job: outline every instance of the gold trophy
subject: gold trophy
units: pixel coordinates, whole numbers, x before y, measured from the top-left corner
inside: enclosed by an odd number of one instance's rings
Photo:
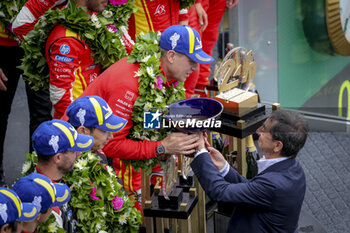
[[[216,70],[214,77],[218,84],[218,88],[219,94],[213,98],[222,103],[226,112],[230,112],[240,116],[257,107],[258,103],[258,96],[256,93],[248,91],[252,84],[252,81],[256,74],[257,66],[251,50],[247,51],[245,48],[237,47],[230,50]]]

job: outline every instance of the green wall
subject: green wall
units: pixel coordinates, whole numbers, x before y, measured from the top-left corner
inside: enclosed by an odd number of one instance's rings
[[[334,56],[322,54],[313,50],[309,45],[304,34],[302,22],[303,19],[301,11],[301,0],[279,0],[277,8],[278,58],[278,89],[279,101],[284,108],[298,108],[315,95],[334,77],[350,63],[350,57]],[[336,106],[327,106],[326,102],[324,107],[338,107]],[[322,18],[324,16],[319,14],[317,15]],[[345,80],[350,78],[344,77]]]

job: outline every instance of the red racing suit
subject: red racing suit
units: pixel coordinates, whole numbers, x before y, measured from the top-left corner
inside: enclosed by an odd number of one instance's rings
[[[149,141],[136,141],[126,138],[130,130],[133,126],[132,116],[133,106],[139,94],[139,88],[138,77],[135,77],[135,72],[139,70],[140,64],[131,64],[126,61],[127,57],[115,63],[102,73],[95,82],[90,85],[81,96],[97,95],[103,98],[110,106],[114,114],[129,121],[122,130],[114,134],[114,138],[110,140],[108,144],[103,149],[106,156],[114,158],[114,167],[117,174],[118,178],[122,180],[124,189],[129,193],[129,195],[141,189],[141,173],[134,170],[134,168],[130,165],[125,166],[124,162],[119,159],[131,159],[135,160],[142,159],[149,159],[157,156],[156,151],[156,147],[161,144],[161,142]],[[169,87],[170,83],[166,83],[165,87]]]
[[[19,45],[18,41],[17,41],[10,37],[8,31],[7,32],[5,28],[2,28],[1,23],[0,26],[0,46],[19,46]],[[4,54],[1,55],[4,56]]]
[[[155,32],[158,31],[163,32],[167,28],[172,25],[179,24],[180,21],[184,21],[188,20],[187,10],[180,10],[180,0],[136,0],[136,1],[133,7],[139,9],[129,17],[129,33],[132,39],[135,40],[135,36],[140,34],[141,30],[145,33],[151,31]]]
[[[40,16],[42,16],[47,10],[57,8],[55,7],[62,8],[66,7],[69,1],[65,0],[28,0],[23,7],[12,24],[12,31],[16,34],[19,39],[23,40],[23,36],[28,34],[34,27],[38,20]]]
[[[47,41],[45,50],[46,54],[46,59],[49,67],[50,75],[50,97],[54,110],[54,118],[59,119],[62,117],[70,103],[82,94],[85,89],[95,80],[100,73],[100,64],[95,64],[95,63],[91,56],[92,52],[86,43],[80,39],[79,35],[60,25],[57,25],[50,34]]]
[[[219,31],[218,31],[220,24],[222,18],[225,11],[226,5],[226,0],[196,0],[196,3],[201,3],[203,8],[206,12],[208,16],[208,25],[206,29],[202,32],[199,31],[197,14],[195,6],[191,6],[188,11],[189,17],[189,25],[195,29],[199,32],[202,40],[202,46],[204,52],[211,56],[213,48],[217,42]],[[194,88],[204,90],[204,88],[208,82],[208,78],[211,72],[210,69],[210,64],[200,64],[198,71],[193,71],[190,76],[186,79],[185,83],[186,95],[187,98],[191,97],[194,92]],[[198,93],[204,96],[203,92]]]

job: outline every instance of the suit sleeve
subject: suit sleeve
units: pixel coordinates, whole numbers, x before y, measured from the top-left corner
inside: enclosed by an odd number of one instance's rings
[[[252,206],[256,208],[265,209],[271,209],[271,205],[274,199],[276,187],[274,186],[272,182],[264,177],[256,177],[253,181],[249,181],[243,178],[238,178],[239,174],[231,169],[225,178],[221,176],[219,172],[212,162],[208,153],[203,153],[196,157],[191,164],[191,166],[201,185],[210,198],[216,201],[229,202],[235,204],[243,204]],[[226,180],[232,181],[230,183]]]
[[[47,47],[47,60],[50,72],[50,98],[52,102],[54,109],[54,119],[60,119],[63,115],[67,108],[73,100],[73,96],[72,89],[76,78],[83,79],[81,72],[80,65],[81,59],[80,54],[83,54],[84,46],[81,41],[75,38],[69,37],[63,37],[56,41],[52,44]]]

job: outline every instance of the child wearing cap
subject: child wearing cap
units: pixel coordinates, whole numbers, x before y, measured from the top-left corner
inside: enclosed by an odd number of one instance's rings
[[[102,151],[100,151],[108,142],[114,136],[111,134],[117,132],[123,129],[127,122],[128,121],[118,116],[114,115],[111,109],[105,100],[98,96],[86,96],[78,98],[69,105],[67,110],[68,122],[75,127],[78,133],[94,137],[94,144],[91,149],[93,151],[100,157],[103,163],[108,164],[113,167],[113,159],[109,160],[104,156]]]
[[[67,185],[58,183],[54,183],[47,177],[41,174],[37,173],[31,173],[30,175],[23,177],[16,181],[12,189],[18,194],[22,201],[29,202],[33,204],[37,207],[39,213],[35,219],[29,222],[24,222],[22,232],[29,233],[34,232],[38,225],[45,222],[49,217],[51,213],[53,207],[61,206],[66,203],[70,200],[70,191]]]
[[[23,202],[13,190],[5,188],[0,188],[0,233],[17,233],[22,232],[23,222],[31,221],[38,217],[38,210],[35,204]]]
[[[37,172],[46,176],[51,180],[57,183],[64,183],[63,178],[63,174],[73,171],[77,156],[79,156],[82,152],[90,150],[94,143],[94,138],[90,136],[79,134],[77,132],[72,125],[67,122],[60,120],[45,121],[36,129],[32,136],[33,147],[38,156],[38,162],[36,168]],[[63,227],[68,233],[75,232],[75,222],[69,202],[54,210],[60,217],[63,223]]]

